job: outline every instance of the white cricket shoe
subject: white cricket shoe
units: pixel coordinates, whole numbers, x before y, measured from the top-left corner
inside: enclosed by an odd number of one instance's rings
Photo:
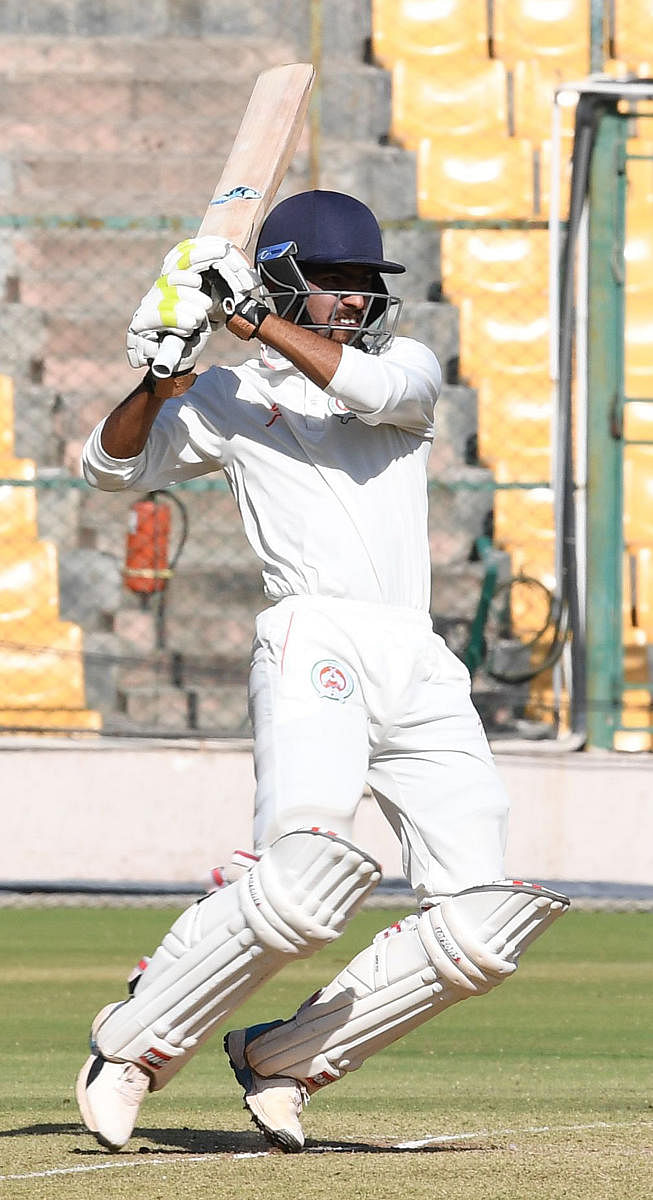
[[[91,1030],[91,1054],[84,1064],[77,1078],[76,1087],[76,1098],[84,1123],[100,1144],[113,1151],[118,1151],[127,1143],[135,1126],[141,1102],[149,1090],[150,1078],[148,1072],[132,1062],[114,1062],[104,1058],[95,1044],[96,1033],[102,1023],[118,1005],[111,1004],[103,1008],[94,1020]]]
[[[230,1032],[224,1037],[224,1047],[235,1075],[244,1090],[244,1102],[254,1122],[269,1142],[287,1153],[296,1153],[302,1150],[304,1143],[304,1135],[299,1119],[304,1106],[308,1103],[309,1096],[304,1084],[288,1076],[262,1076],[249,1065],[246,1056],[246,1045],[267,1029],[282,1023],[277,1021]]]

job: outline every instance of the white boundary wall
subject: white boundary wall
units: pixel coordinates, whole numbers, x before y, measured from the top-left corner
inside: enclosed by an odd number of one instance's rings
[[[205,887],[211,867],[227,863],[234,848],[250,849],[254,780],[250,743],[135,743],[31,741],[6,738],[0,747],[0,810],[3,818],[0,845],[0,881],[88,881],[190,883]],[[501,754],[495,756],[512,804],[507,860],[508,875],[530,879],[598,881],[653,885],[653,757],[600,752],[560,754]],[[381,860],[387,879],[402,876],[397,841],[371,798],[363,797],[356,822],[355,838]]]

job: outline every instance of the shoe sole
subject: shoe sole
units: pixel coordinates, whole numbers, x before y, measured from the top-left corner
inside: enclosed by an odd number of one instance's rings
[[[249,1112],[251,1120],[264,1136],[267,1142],[286,1153],[300,1153],[304,1146],[287,1130],[274,1131],[264,1121],[257,1108],[256,1097],[245,1094],[243,1107]],[[233,1072],[240,1086],[247,1090],[251,1079],[251,1069],[245,1057],[245,1030],[238,1030],[227,1034],[224,1038],[223,1045]]]

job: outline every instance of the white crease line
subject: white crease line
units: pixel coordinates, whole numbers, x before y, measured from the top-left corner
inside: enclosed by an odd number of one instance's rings
[[[53,1177],[92,1172],[100,1170],[107,1170],[137,1168],[143,1166],[164,1166],[175,1163],[209,1161],[213,1159],[220,1159],[225,1156],[218,1154],[207,1154],[190,1156],[181,1155],[164,1159],[158,1158],[148,1158],[144,1156],[137,1161],[96,1163],[94,1164],[54,1168],[42,1171],[19,1174],[0,1175],[0,1182]]]
[[[540,1126],[494,1130],[485,1130],[437,1135],[416,1141],[401,1142],[387,1147],[387,1151],[420,1149],[432,1144],[442,1144],[473,1139],[548,1132],[579,1131],[640,1127],[645,1128],[653,1126],[653,1121],[634,1122],[600,1122],[585,1124],[554,1126]],[[52,1168],[43,1171],[20,1174],[0,1175],[0,1182],[16,1181],[88,1173],[101,1170],[132,1169],[143,1167],[175,1165],[179,1163],[203,1163],[223,1159],[228,1156],[224,1153],[208,1153],[199,1155],[181,1155],[162,1158],[143,1156],[136,1161],[99,1163],[69,1167]],[[360,1140],[352,1145],[343,1144],[325,1147],[306,1147],[305,1154],[350,1152],[354,1146],[360,1144]],[[233,1160],[239,1160],[270,1156],[272,1152],[265,1150],[257,1152],[238,1152],[231,1156]]]
[[[400,1150],[417,1149],[430,1145],[488,1137],[495,1137],[519,1134],[533,1134],[549,1132],[578,1131],[587,1131],[597,1129],[623,1128],[640,1126],[645,1127],[652,1126],[653,1122],[597,1122],[596,1123],[556,1126],[538,1126],[515,1129],[509,1128],[498,1130],[486,1130],[446,1135],[438,1135],[416,1141],[402,1142],[395,1145],[393,1149]]]

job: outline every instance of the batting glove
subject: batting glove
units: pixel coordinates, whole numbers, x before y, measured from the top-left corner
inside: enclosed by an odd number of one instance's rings
[[[187,239],[173,248],[165,258],[162,268],[162,274],[170,271],[189,270],[202,275],[205,281],[205,291],[210,289],[215,303],[209,314],[213,328],[225,323],[225,314],[222,308],[222,300],[228,295],[238,304],[262,287],[262,280],[242,252],[226,239],[216,236],[205,236],[192,239]]]
[[[130,323],[126,340],[127,356],[131,366],[137,368],[148,367],[156,357],[161,339],[170,332],[184,340],[185,348],[176,370],[182,372],[192,369],[204,348],[211,331],[224,323],[225,319],[222,303],[223,296],[237,296],[240,302],[261,286],[261,280],[240,251],[222,237],[209,236],[181,241],[165,257],[159,278],[143,298]]]
[[[127,332],[126,343],[127,355],[130,365],[135,368],[148,367],[156,357],[161,339],[170,332],[184,340],[184,351],[178,367],[179,372],[192,369],[205,346],[211,331],[208,315],[214,301],[202,289],[202,275],[188,270],[164,273],[143,298],[133,316]]]

